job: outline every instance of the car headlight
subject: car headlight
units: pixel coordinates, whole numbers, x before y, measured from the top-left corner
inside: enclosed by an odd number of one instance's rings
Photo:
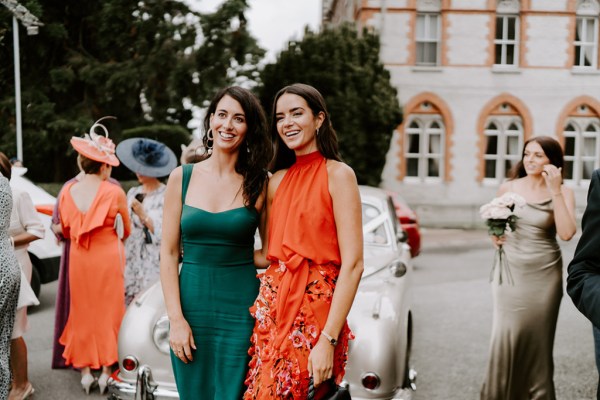
[[[397,260],[390,264],[389,269],[393,277],[401,277],[405,275],[407,271],[407,267],[405,263],[401,261]]]
[[[169,333],[170,325],[168,317],[165,315],[157,320],[154,326],[153,333],[153,340],[158,349],[162,352],[166,354],[170,353],[169,337]]]

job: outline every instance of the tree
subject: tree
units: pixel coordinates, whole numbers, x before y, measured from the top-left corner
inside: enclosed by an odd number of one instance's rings
[[[309,84],[315,87],[324,95],[333,125],[338,135],[342,157],[355,170],[359,183],[375,186],[379,185],[392,133],[402,119],[396,90],[390,83],[390,75],[379,59],[380,44],[378,34],[365,30],[359,34],[353,26],[346,24],[317,33],[306,30],[303,39],[298,42],[290,42],[274,63],[265,66],[261,74],[261,85],[258,90],[261,101],[266,110],[271,110],[274,96],[283,86],[297,82]]]
[[[21,31],[21,63],[24,157],[32,177],[40,181],[63,180],[75,171],[74,156],[69,144],[70,137],[83,135],[97,118],[108,115],[117,117],[116,122],[106,122],[112,138],[118,140],[122,130],[149,125],[172,125],[186,128],[192,117],[190,105],[203,106],[219,87],[257,77],[256,66],[264,54],[248,32],[244,15],[247,8],[247,0],[226,0],[214,14],[205,15],[192,11],[184,2],[151,0],[138,1],[122,0],[89,1],[69,0],[29,0],[21,2],[44,23],[38,36],[28,37]],[[0,59],[6,62],[0,63],[0,150],[14,155],[14,83],[13,74],[10,14],[4,9],[0,9]]]

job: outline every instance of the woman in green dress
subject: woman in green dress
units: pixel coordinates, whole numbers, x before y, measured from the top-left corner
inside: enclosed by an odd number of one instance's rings
[[[267,133],[265,115],[256,97],[247,90],[239,87],[230,87],[220,91],[211,102],[204,121],[205,134],[203,140],[208,158],[196,164],[191,164],[176,168],[170,175],[166,189],[163,216],[163,235],[160,258],[161,279],[170,325],[171,358],[180,400],[237,400],[241,398],[245,388],[243,384],[249,359],[248,352],[254,321],[248,310],[257,296],[259,284],[253,260],[254,252],[254,235],[261,218],[268,178],[267,165],[272,156],[272,148]],[[177,273],[180,248],[184,251],[181,272]]]

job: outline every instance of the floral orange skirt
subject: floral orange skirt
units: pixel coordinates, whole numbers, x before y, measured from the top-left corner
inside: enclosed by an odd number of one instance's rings
[[[328,315],[338,274],[340,268],[332,264],[320,265],[310,263],[308,282],[300,309],[294,321],[287,338],[278,349],[273,346],[277,334],[276,319],[277,292],[286,266],[273,263],[264,274],[259,274],[260,284],[259,294],[255,303],[250,310],[256,320],[251,340],[249,371],[245,382],[247,389],[244,395],[244,400],[289,399],[306,399],[309,382],[307,366],[310,352],[317,342]],[[334,355],[333,377],[339,385],[344,375],[348,351],[348,341],[354,337],[346,323],[339,336]]]

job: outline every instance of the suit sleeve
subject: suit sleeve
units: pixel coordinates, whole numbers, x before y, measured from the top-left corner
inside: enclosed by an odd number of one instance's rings
[[[572,299],[575,305],[595,326],[600,328],[600,169],[594,171],[588,193],[587,204],[582,221],[582,234],[577,246],[574,257],[568,266],[567,292]]]

